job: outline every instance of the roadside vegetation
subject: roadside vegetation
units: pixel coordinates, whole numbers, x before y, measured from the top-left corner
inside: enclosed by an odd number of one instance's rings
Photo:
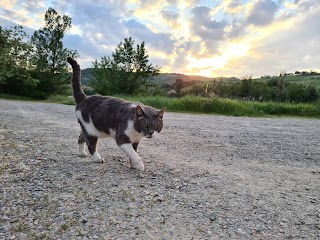
[[[269,102],[247,101],[243,101],[234,99],[222,98],[218,97],[210,98],[198,96],[187,96],[179,98],[174,97],[170,98],[162,96],[132,97],[132,96],[119,95],[115,97],[120,97],[132,101],[139,102],[157,108],[161,108],[166,107],[167,110],[171,112],[196,113],[212,114],[234,116],[263,117],[281,116],[294,117],[305,117],[320,118],[320,102],[310,103],[299,103],[297,104],[281,102]],[[76,105],[72,96],[53,95],[45,100],[41,100],[42,102],[66,104],[67,105]],[[22,99],[18,96],[6,95],[0,94],[0,98],[12,100],[35,101],[40,101],[38,100],[33,100],[29,98],[24,98]]]

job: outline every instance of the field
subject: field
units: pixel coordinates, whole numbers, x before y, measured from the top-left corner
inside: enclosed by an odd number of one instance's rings
[[[234,116],[246,116],[259,117],[284,116],[307,117],[313,117],[317,118],[320,117],[320,106],[319,102],[307,104],[295,104],[276,102],[267,102],[243,101],[219,98],[210,98],[190,96],[179,98],[171,98],[158,96],[140,97],[131,97],[120,95],[119,97],[127,99],[127,100],[140,102],[144,104],[152,106],[159,109],[165,107],[170,111],[175,112],[186,112],[197,113],[216,114]],[[74,105],[75,103],[72,97],[60,96],[52,96],[45,102],[60,103],[70,105]]]
[[[74,106],[47,103],[0,100],[1,121],[0,126],[0,210],[0,239],[271,239],[320,239],[320,208],[319,195],[320,165],[319,161],[320,121],[315,119],[233,117],[174,113],[165,113],[163,131],[152,138],[143,140],[137,150],[144,161],[146,169],[143,173],[130,169],[127,158],[116,145],[113,139],[106,139],[100,142],[99,152],[107,161],[103,164],[92,163],[90,159],[77,156],[77,140],[80,129],[75,118]]]
[[[320,88],[320,75],[301,76],[298,75],[296,76],[285,76],[284,79],[290,83],[300,84],[311,85],[315,85],[319,90]],[[254,80],[263,81],[267,81],[271,79],[269,78],[259,78],[258,79],[254,79]]]

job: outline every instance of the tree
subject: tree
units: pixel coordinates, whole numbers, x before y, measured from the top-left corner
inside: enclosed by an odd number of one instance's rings
[[[35,49],[32,59],[33,64],[36,66],[35,77],[40,79],[39,90],[47,94],[54,93],[63,93],[66,89],[66,84],[69,84],[69,78],[66,74],[68,71],[68,67],[66,59],[69,56],[74,58],[79,57],[77,51],[68,49],[63,47],[63,42],[62,42],[65,32],[71,28],[71,18],[65,15],[61,16],[52,8],[49,8],[45,14],[45,27],[34,32],[31,41]]]
[[[252,88],[252,77],[250,76],[246,77],[243,77],[241,82],[240,93],[240,97],[245,98],[250,98],[250,96]]]
[[[180,97],[181,96],[181,92],[183,87],[183,79],[177,78],[179,79],[176,79],[174,86],[174,88],[177,94],[177,97]]]
[[[138,43],[134,49],[134,40],[131,38],[125,38],[123,42],[120,43],[112,54],[112,57],[102,57],[99,63],[96,59],[93,63],[92,78],[90,81],[90,85],[98,92],[105,95],[120,94],[134,95],[138,93],[148,85],[148,78],[157,75],[159,72],[159,68],[153,66],[149,62],[147,52],[145,48],[145,41],[139,45]]]
[[[27,34],[23,30],[22,26],[16,26],[10,29],[3,29],[0,25],[0,91],[10,94],[23,95],[30,95],[38,82],[37,80],[31,77],[30,71],[31,67],[29,61],[31,54],[32,48],[30,44],[25,41],[25,38],[27,38]]]

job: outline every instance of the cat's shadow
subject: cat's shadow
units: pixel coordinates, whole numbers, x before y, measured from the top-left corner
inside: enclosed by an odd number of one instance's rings
[[[125,156],[113,155],[104,157],[105,163],[99,163],[92,161],[91,156],[82,157],[77,154],[72,154],[72,157],[74,160],[72,164],[77,169],[82,169],[88,171],[96,171],[98,175],[109,175],[106,173],[116,174],[120,175],[131,175],[131,177],[144,178],[148,178],[149,174],[151,176],[155,171],[151,165],[143,171],[138,170],[130,167],[129,159]]]

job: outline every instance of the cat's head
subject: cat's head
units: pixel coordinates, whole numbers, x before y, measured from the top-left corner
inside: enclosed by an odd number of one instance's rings
[[[163,126],[163,116],[165,109],[157,110],[153,108],[149,107],[142,107],[139,105],[137,105],[135,110],[136,116],[136,121],[135,126],[138,131],[138,132],[142,132],[145,137],[151,138],[154,131],[158,132],[158,133],[162,130]]]

